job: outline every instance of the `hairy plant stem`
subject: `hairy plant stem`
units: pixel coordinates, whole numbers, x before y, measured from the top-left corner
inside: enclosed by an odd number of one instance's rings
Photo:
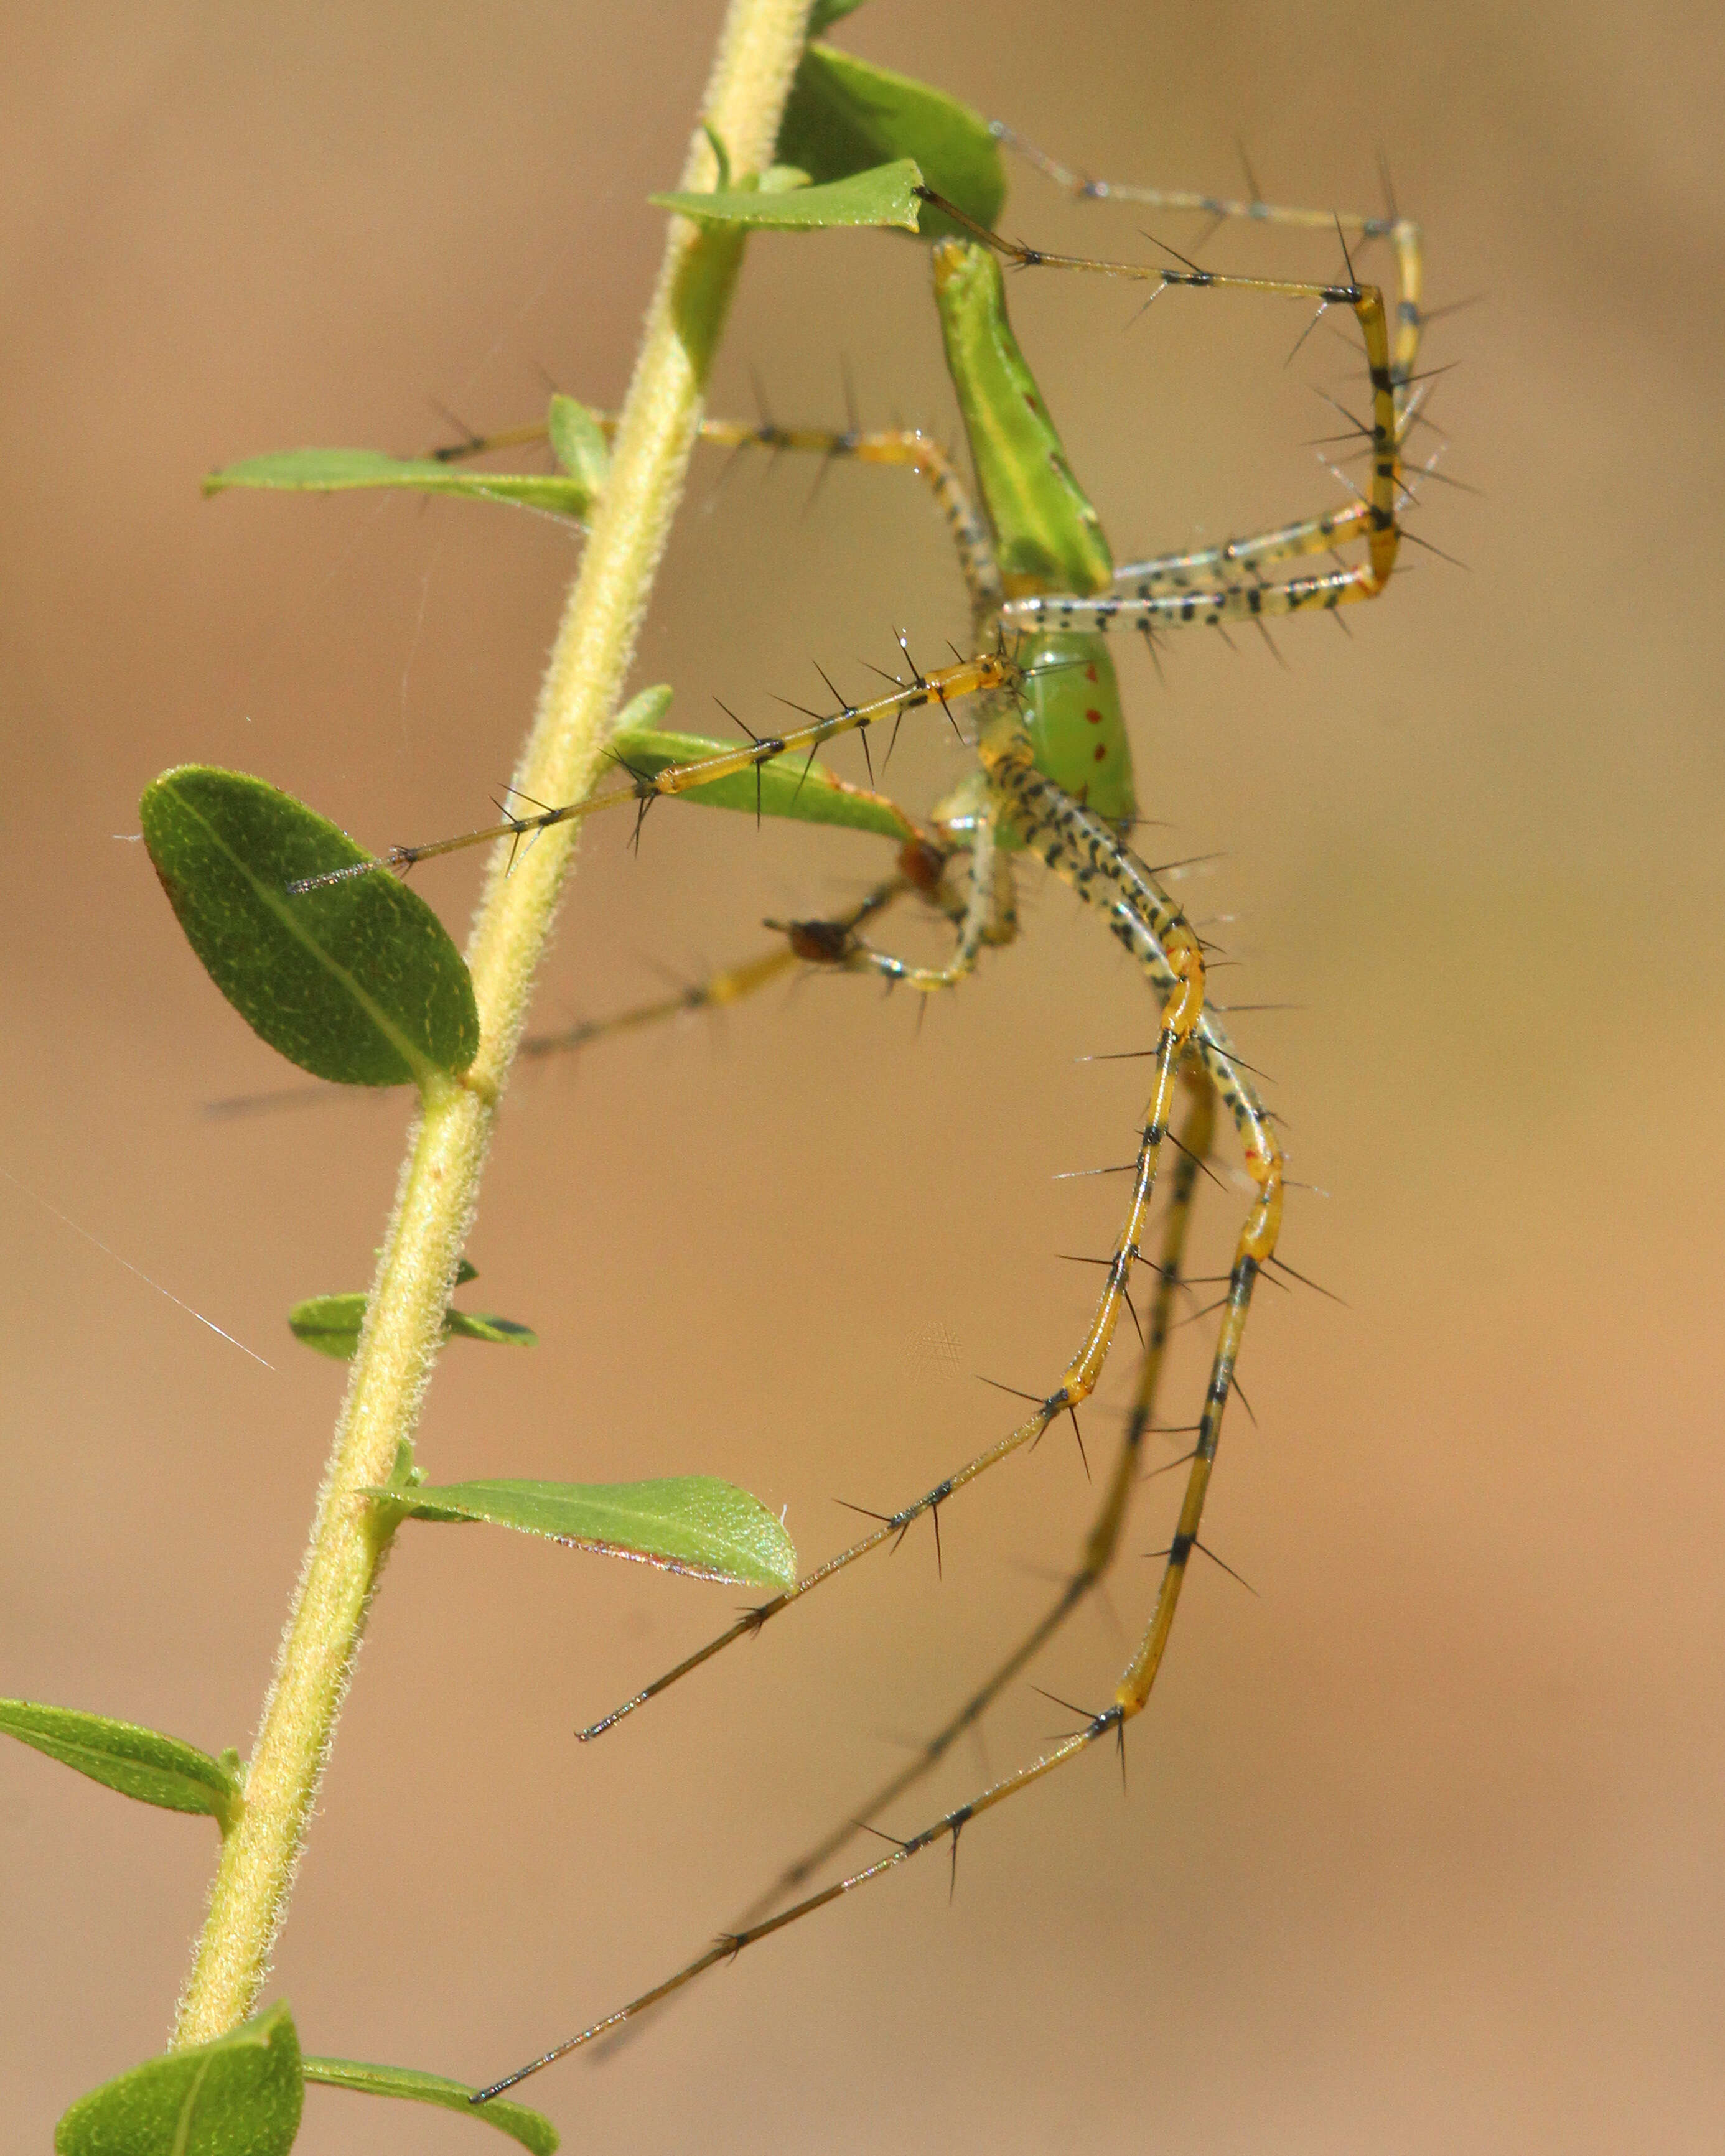
[[[481,1052],[468,1073],[427,1087],[413,1134],[295,1594],[247,1774],[244,1817],[226,1839],[173,2039],[176,2048],[208,2041],[239,2023],[255,2005],[306,1835],[317,1786],[392,1529],[362,1491],[388,1481],[402,1443],[410,1438],[441,1341],[444,1311],[470,1227],[497,1109],[578,825],[550,829],[509,870],[505,849],[495,853],[467,949],[482,1025]],[[742,236],[675,219],[614,450],[612,470],[562,623],[515,781],[524,793],[542,801],[572,801],[588,788],[619,699],[699,426],[706,382],[741,261]],[[804,34],[810,0],[731,0],[702,112],[739,174],[766,168]],[[696,135],[681,181],[685,191],[711,188],[718,165],[705,134]]]

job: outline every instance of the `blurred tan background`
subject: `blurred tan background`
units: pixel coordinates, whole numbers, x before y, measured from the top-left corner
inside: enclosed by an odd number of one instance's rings
[[[706,1979],[616,2058],[564,2066],[532,2092],[578,2149],[1620,2150],[1717,2148],[1725,2092],[1721,2050],[1720,34],[1713,10],[995,6],[875,0],[840,38],[1117,177],[1234,188],[1238,142],[1273,198],[1376,203],[1379,146],[1425,224],[1446,471],[1414,526],[1466,569],[1414,551],[1350,643],[1323,622],[1122,655],[1147,812],[1165,854],[1224,857],[1190,888],[1240,963],[1218,992],[1296,1008],[1240,1021],[1244,1052],[1274,1074],[1297,1192],[1283,1246],[1345,1301],[1266,1293],[1241,1373],[1258,1426],[1231,1414],[1207,1534],[1256,1599],[1212,1567],[1195,1574],[1130,1787],[1098,1755],[968,1835],[950,1907],[942,1856]],[[13,18],[3,176],[6,1078],[3,1690],[110,1711],[212,1748],[250,1736],[342,1383],[282,1322],[300,1296],[367,1280],[400,1154],[402,1097],[213,1122],[208,1103],[292,1077],[219,1001],[183,944],[133,834],[141,787],[188,757],[253,769],[380,845],[463,828],[510,768],[576,550],[557,528],[500,508],[362,497],[198,500],[201,473],[293,443],[411,450],[537,414],[547,382],[614,402],[660,249],[645,203],[670,182],[698,101],[716,5],[32,10]],[[810,1558],[1008,1426],[976,1373],[1040,1389],[1071,1345],[1095,1282],[1055,1253],[1107,1247],[1117,1184],[1053,1181],[1124,1156],[1143,1066],[1074,1059],[1150,1039],[1134,977],[1066,894],[1027,880],[1029,934],[931,1011],[819,979],[732,1016],[607,1045],[519,1081],[472,1245],[479,1306],[536,1324],[531,1355],[457,1346],[430,1400],[420,1453],[435,1477],[723,1472],[777,1506]],[[1091,1503],[1068,1437],[948,1507],[942,1580],[924,1530],[610,1738],[582,1750],[570,1731],[726,1620],[734,1594],[504,1536],[409,1530],[389,1569],[325,1789],[272,1988],[291,1999],[306,2047],[485,2077],[608,2009],[734,1917],[775,1867],[901,1756],[1042,1604]],[[1355,363],[1296,311],[1173,295],[1133,326],[1135,300],[1098,280],[1015,287],[1016,318],[1083,477],[1125,557],[1301,513],[1337,498],[1309,447]],[[891,475],[698,465],[636,678],[676,688],[685,726],[719,726],[964,631],[960,588],[927,502]],[[0,1751],[1,2051],[13,2146],[45,2147],[52,2118],[86,2086],[160,2046],[203,1902],[215,1837]],[[590,835],[543,988],[547,1022],[626,1005],[760,944],[762,914],[832,911],[876,866],[868,843],[662,810],[636,860],[616,824]],[[957,429],[915,248],[884,237],[757,241],[714,407],[840,422],[847,363],[864,418]],[[1126,1656],[1165,1538],[1173,1485],[1152,1485],[1112,1590],[1035,1673],[1067,1697],[1101,1701]],[[466,2149],[466,2121],[314,2092],[308,2152]],[[1023,1685],[891,1825],[906,1832],[1065,1718]],[[1008,223],[1142,249],[1131,212],[1108,225],[1015,178]],[[924,807],[957,767],[934,726],[906,729],[891,781]],[[238,1353],[80,1237],[36,1196],[269,1358]],[[417,886],[460,932],[477,870],[439,865]],[[1261,234],[1230,232],[1206,248],[1216,267],[1272,259]],[[1204,1270],[1229,1244],[1234,1200],[1204,1199]],[[1204,1345],[1189,1331],[1172,1409],[1196,1404]],[[1086,1435],[1111,1441],[1123,1358]]]

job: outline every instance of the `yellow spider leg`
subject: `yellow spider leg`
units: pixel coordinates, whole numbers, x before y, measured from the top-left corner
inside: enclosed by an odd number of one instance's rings
[[[1117,1462],[1076,1568],[1047,1612],[914,1757],[839,1825],[790,1864],[744,1913],[740,1922],[752,1922],[811,1876],[880,1814],[922,1782],[963,1733],[973,1726],[1010,1682],[1033,1661],[1102,1579],[1115,1558],[1133,1485],[1139,1479],[1145,1439],[1153,1430],[1157,1396],[1178,1291],[1197,1180],[1214,1131],[1214,1089],[1200,1066],[1189,1061],[1182,1075],[1191,1098],[1180,1134],[1163,1229],[1157,1287],[1147,1317],[1136,1391]]]
[[[975,619],[991,617],[1003,594],[988,526],[977,511],[957,466],[945,448],[922,429],[841,430],[710,418],[702,421],[698,439],[711,446],[786,451],[909,470],[927,482],[954,542]],[[439,462],[454,462],[547,439],[548,427],[542,422],[435,449],[429,454]],[[615,433],[614,415],[594,413],[608,438]]]
[[[1340,510],[1305,518],[1260,534],[1117,566],[1111,578],[1114,587],[1141,598],[1168,590],[1180,591],[1224,579],[1230,571],[1255,570],[1271,563],[1337,549],[1367,535],[1371,513],[1368,504],[1356,501]]]
[[[708,419],[701,427],[701,439],[717,445],[784,450],[911,470],[927,482],[946,521],[964,577],[974,620],[991,619],[1002,598],[1002,586],[987,525],[976,510],[952,457],[934,439],[919,429],[836,430]]]
[[[1158,292],[1173,287],[1236,290],[1317,300],[1321,311],[1332,305],[1345,305],[1355,315],[1365,345],[1372,397],[1372,481],[1367,492],[1368,562],[1358,575],[1361,597],[1373,596],[1389,583],[1399,544],[1400,393],[1391,356],[1382,290],[1353,278],[1345,284],[1223,275],[1189,267],[1173,269],[1044,250],[1004,239],[976,223],[932,190],[921,187],[919,196],[970,230],[977,239],[1019,268],[1050,268],[1090,272],[1154,284]],[[1034,618],[1032,601],[1013,601],[1004,610],[1009,617]]]
[[[1171,901],[1163,901],[1154,932],[1166,963],[1168,980],[1157,1050],[1155,1075],[1134,1166],[1132,1197],[1103,1288],[1086,1336],[1052,1393],[1014,1430],[918,1498],[883,1520],[875,1529],[744,1617],[578,1735],[583,1743],[602,1734],[740,1638],[755,1634],[771,1618],[888,1541],[896,1541],[922,1514],[932,1512],[988,1469],[1040,1438],[1060,1415],[1081,1404],[1093,1392],[1107,1358],[1138,1256],[1181,1063],[1201,1021],[1204,965],[1196,941]]]
[[[1107,200],[1204,214],[1214,220],[1240,219],[1282,227],[1354,234],[1366,239],[1387,238],[1394,251],[1399,285],[1393,368],[1399,388],[1411,380],[1422,326],[1423,245],[1420,225],[1393,211],[1387,217],[1272,205],[1258,199],[1230,199],[1190,191],[1151,188],[1083,177],[1029,143],[1001,121],[990,123],[993,136],[1070,196],[1081,200]]]
[[[1032,594],[1005,603],[1003,619],[1014,627],[1107,631],[1116,622],[1146,629],[1212,625],[1284,616],[1316,608],[1326,610],[1375,598],[1387,587],[1388,573],[1369,562],[1350,567],[1276,583],[1245,579],[1163,593],[1128,597]]]
[[[596,1020],[582,1021],[558,1031],[528,1036],[518,1052],[521,1060],[538,1060],[579,1050],[600,1039],[645,1028],[677,1016],[728,1008],[764,988],[817,954],[809,947],[818,938],[844,947],[865,922],[881,914],[913,889],[927,893],[927,883],[900,873],[878,885],[846,913],[830,921],[786,923],[788,939],[773,950],[733,966],[717,969],[670,996]],[[922,840],[931,858],[941,859],[939,850]]]
[[[999,944],[1010,940],[1016,924],[1009,863],[997,848],[997,826],[994,816],[986,813],[978,818],[970,837],[968,894],[952,958],[942,968],[917,967],[859,942],[851,944],[840,961],[849,971],[877,973],[891,985],[902,983],[926,994],[953,987],[973,971],[983,943]]]
[[[1107,827],[1034,769],[1027,738],[1009,712],[996,708],[978,745],[983,762],[1029,844],[1087,903],[1103,913],[1161,993],[1171,989],[1158,1048],[1158,1100],[1167,1101],[1162,1079],[1173,1076],[1169,1050],[1180,1030],[1237,1125],[1257,1195],[1240,1238],[1183,1502],[1149,1625],[1117,1687],[1115,1702],[1069,1738],[937,1820],[874,1862],[776,1913],[732,1933],[652,1989],[479,2094],[481,2102],[621,2025],[721,1961],[894,1870],[934,1844],[957,1836],[968,1822],[1047,1776],[1111,1732],[1123,1743],[1124,1723],[1142,1710],[1159,1669],[1192,1552],[1195,1549],[1227,1400],[1257,1275],[1273,1254],[1282,1207],[1282,1159],[1266,1116],[1219,1025],[1192,1002],[1201,992],[1202,965],[1178,911]],[[1066,1404],[1057,1394],[1024,1428],[1038,1434]],[[1129,1246],[1123,1242],[1111,1266],[1110,1286],[1129,1264]],[[913,1514],[898,1516],[865,1545],[871,1546]]]
[[[862,730],[935,702],[945,707],[956,701],[1019,685],[1022,670],[1004,650],[921,673],[889,694],[860,706],[852,706],[778,736],[754,737],[735,749],[636,776],[630,784],[526,816],[511,816],[495,824],[429,844],[393,847],[381,860],[368,860],[288,886],[295,893],[342,881],[388,867],[403,873],[419,862],[482,843],[521,837],[633,801],[642,812],[658,798],[671,798],[803,750],[812,755],[830,740],[850,731]]]

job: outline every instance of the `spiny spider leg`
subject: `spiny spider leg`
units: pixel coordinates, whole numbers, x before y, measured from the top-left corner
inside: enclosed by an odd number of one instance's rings
[[[630,785],[588,795],[582,800],[424,845],[394,847],[383,857],[289,884],[288,890],[297,894],[389,868],[403,873],[421,861],[497,839],[516,838],[630,802],[641,812],[658,798],[674,797],[799,752],[813,752],[842,734],[901,717],[907,712],[936,702],[944,707],[954,701],[1016,685],[1021,671],[1005,648],[922,674],[884,696],[819,717],[809,725],[778,736],[754,737],[735,749],[636,775]]]
[[[1009,873],[1001,873],[1004,865],[997,849],[997,819],[987,812],[976,819],[968,853],[968,894],[957,924],[958,932],[951,959],[939,968],[914,965],[853,939],[840,961],[849,971],[877,973],[891,986],[902,983],[927,994],[953,987],[973,970],[983,945],[1009,942],[1016,931],[1016,915]]]
[[[772,950],[730,967],[718,968],[670,996],[598,1019],[581,1021],[562,1030],[527,1036],[517,1053],[521,1060],[540,1060],[581,1050],[600,1039],[644,1028],[678,1016],[727,1008],[762,990],[813,957],[809,946],[817,941],[845,949],[863,924],[879,916],[912,891],[930,896],[926,878],[900,871],[876,886],[847,911],[829,921],[783,923],[787,938]],[[922,848],[938,865],[946,856],[926,839],[906,844]]]
[[[916,1748],[915,1756],[840,1824],[803,1853],[743,1912],[739,1925],[752,1923],[809,1879],[880,1813],[923,1781],[964,1732],[973,1727],[1011,1681],[1029,1666],[1103,1578],[1113,1562],[1134,1484],[1139,1477],[1144,1441],[1154,1430],[1157,1395],[1177,1296],[1197,1180],[1214,1130],[1214,1091],[1201,1069],[1189,1060],[1182,1075],[1191,1098],[1182,1127],[1163,1224],[1157,1288],[1147,1315],[1136,1390],[1118,1459],[1084,1547],[1080,1563],[1046,1613],[940,1728]]]
[[[1036,770],[1030,741],[1008,706],[996,701],[978,747],[985,769],[1027,842],[1086,904],[1101,912],[1165,1001],[1158,1055],[1158,1085],[1141,1149],[1132,1222],[1110,1269],[1109,1292],[1128,1271],[1143,1219],[1135,1199],[1145,1188],[1144,1150],[1165,1123],[1175,1070],[1189,1047],[1235,1122],[1256,1194],[1239,1239],[1186,1486],[1151,1620],[1106,1710],[1091,1717],[1079,1731],[893,1848],[890,1854],[774,1914],[728,1934],[650,1990],[479,2093],[482,2103],[674,1993],[711,1966],[890,1871],[1049,1774],[1111,1732],[1123,1743],[1124,1724],[1144,1708],[1159,1669],[1193,1550],[1198,1548],[1203,1510],[1256,1277],[1274,1251],[1282,1210],[1282,1158],[1267,1117],[1220,1028],[1194,1004],[1202,996],[1202,959],[1178,909],[1104,824]],[[1057,1394],[1013,1437],[906,1513],[894,1516],[864,1542],[768,1608],[768,1613],[893,1533],[996,1458],[1041,1431],[1069,1403]],[[682,1666],[693,1667],[725,1642],[719,1640]],[[739,1636],[761,1620],[752,1616],[726,1637]]]
[[[910,1504],[886,1517],[872,1532],[800,1578],[793,1586],[748,1612],[732,1626],[578,1735],[585,1743],[607,1732],[736,1640],[757,1633],[768,1620],[886,1543],[901,1538],[908,1527],[1004,1459],[1039,1440],[1057,1417],[1086,1400],[1094,1390],[1110,1350],[1144,1232],[1180,1065],[1202,1019],[1204,963],[1197,943],[1173,902],[1163,898],[1153,926],[1146,927],[1163,959],[1167,977],[1154,1079],[1134,1164],[1132,1197],[1104,1287],[1083,1342],[1052,1393],[1014,1430]]]
[[[973,619],[992,618],[1003,594],[991,537],[949,453],[922,429],[834,429],[711,418],[702,421],[698,439],[712,446],[815,454],[829,461],[849,460],[907,470],[927,481],[943,516],[963,573]],[[547,439],[548,428],[543,422],[436,449],[428,454],[438,461],[454,462],[482,455],[494,449]],[[608,437],[615,433],[614,415],[594,413]]]
[[[1368,560],[1356,567],[1281,584],[1224,579],[1208,588],[1140,597],[1029,593],[1006,599],[1000,618],[1019,625],[1106,630],[1117,619],[1150,624],[1203,624],[1291,613],[1314,606],[1330,608],[1378,596],[1390,581],[1399,541],[1401,403],[1405,388],[1392,362],[1382,290],[1349,275],[1345,284],[1214,274],[1194,266],[1169,268],[1044,250],[1004,239],[976,223],[934,191],[922,187],[918,196],[971,232],[977,241],[1018,268],[1050,268],[1086,271],[1154,284],[1158,293],[1171,287],[1237,290],[1317,300],[1321,308],[1345,305],[1354,313],[1365,343],[1373,402],[1370,439],[1373,472],[1359,536],[1368,542]],[[1409,333],[1417,336],[1417,312]]]
[[[1390,204],[1387,217],[1272,205],[1258,199],[1229,199],[1190,191],[1158,189],[1081,176],[1024,139],[1004,122],[993,121],[989,129],[997,139],[1065,192],[1080,200],[1104,200],[1205,214],[1216,222],[1238,219],[1278,226],[1389,239],[1395,253],[1399,287],[1393,370],[1399,389],[1411,382],[1422,326],[1423,245],[1420,228]]]

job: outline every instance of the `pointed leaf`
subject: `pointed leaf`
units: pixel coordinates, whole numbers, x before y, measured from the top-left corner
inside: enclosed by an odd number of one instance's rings
[[[98,1715],[27,1701],[0,1699],[0,1733],[7,1734],[126,1796],[174,1811],[208,1815],[218,1820],[224,1835],[237,1820],[244,1804],[239,1780],[233,1768],[190,1744],[152,1730]]]
[[[480,1029],[471,982],[463,959],[429,907],[388,875],[370,875],[296,894],[289,884],[370,859],[332,824],[258,778],[190,764],[167,773],[146,790],[141,806],[144,836],[155,868],[193,947],[217,985],[260,1036],[301,1068],[332,1081],[373,1086],[423,1081],[434,1071],[460,1071],[477,1054]]]
[[[526,1325],[491,1313],[472,1312],[450,1309],[446,1311],[443,1326],[446,1337],[470,1338],[498,1344],[537,1345],[537,1334]]]
[[[315,1351],[334,1359],[350,1360],[356,1352],[368,1297],[364,1291],[319,1296],[304,1300],[290,1309],[287,1321],[295,1337]],[[448,1309],[444,1318],[444,1337],[464,1337],[504,1344],[536,1345],[536,1334],[526,1326],[495,1315]]]
[[[783,192],[745,187],[708,193],[660,193],[649,198],[654,205],[699,220],[752,228],[791,230],[887,226],[916,232],[921,205],[914,192],[922,177],[913,160],[901,158],[890,162],[874,161],[874,169],[851,172],[831,185],[801,187]],[[803,158],[787,161],[814,171]]]
[[[809,46],[798,69],[778,138],[777,156],[808,171],[817,183],[835,182],[892,160],[915,160],[927,185],[986,228],[992,228],[1005,196],[1005,180],[999,148],[983,118],[969,107],[927,85],[888,71],[824,43]],[[932,208],[925,208],[919,228],[925,237],[948,236],[962,230]]]
[[[809,765],[805,754],[783,758],[707,783],[677,798],[691,803],[795,819],[873,832],[900,842],[914,835],[913,828],[891,803],[838,778],[818,762]],[[627,726],[612,737],[609,750],[629,772],[653,775],[672,764],[690,762],[726,752],[736,745],[647,726]]]
[[[302,2061],[305,2081],[380,2096],[424,2102],[454,2110],[506,2133],[536,2156],[553,2156],[559,2144],[557,2132],[547,2117],[526,2107],[500,2097],[478,2107],[470,2102],[475,2090],[461,2082],[414,2070],[333,2058],[311,2057]]]
[[[603,427],[590,410],[573,398],[557,393],[552,397],[547,419],[547,435],[555,458],[566,473],[585,489],[590,501],[601,492],[609,472],[609,448]]]
[[[464,1256],[458,1262],[454,1284],[457,1288],[479,1277],[478,1270]]]
[[[371,1490],[370,1496],[401,1502],[406,1517],[430,1520],[486,1522],[539,1534],[566,1543],[706,1578],[784,1588],[797,1578],[795,1549],[781,1522],[748,1493],[714,1477],[697,1476],[610,1485],[586,1485],[514,1481],[479,1481],[449,1486],[419,1486],[405,1502],[398,1491]]]
[[[563,474],[503,474],[470,470],[437,459],[403,459],[369,449],[306,448],[271,453],[238,462],[208,475],[202,484],[206,496],[234,487],[324,492],[384,487],[502,501],[579,522],[588,516],[596,490],[583,473],[567,468]]]
[[[63,2115],[54,2131],[56,2156],[285,2156],[297,2133],[304,2097],[297,2035],[285,2003],[280,2003],[213,2043],[156,2057],[82,2097]]]
[[[808,35],[812,38],[824,31],[831,23],[852,13],[863,4],[863,0],[816,0],[810,14]]]

